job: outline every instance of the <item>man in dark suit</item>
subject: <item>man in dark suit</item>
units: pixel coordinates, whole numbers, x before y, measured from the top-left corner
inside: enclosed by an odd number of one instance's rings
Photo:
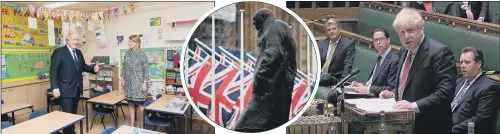
[[[368,80],[365,85],[359,82],[353,81],[352,84],[357,92],[362,93],[373,94],[378,96],[380,92],[384,90],[388,90],[392,91],[396,87],[397,73],[397,67],[399,58],[397,52],[391,52],[390,37],[386,29],[378,28],[372,31],[373,44],[379,54],[375,63],[372,71]]]
[[[320,53],[322,72],[319,85],[322,86],[331,86],[337,84],[339,80],[347,76],[351,71],[354,59],[355,51],[355,46],[354,41],[348,39],[340,36],[340,26],[337,22],[335,18],[328,18],[326,25],[326,31],[328,35],[328,38],[317,42]]]
[[[484,62],[483,57],[483,52],[473,47],[467,47],[462,50],[460,59],[462,75],[464,76],[456,81],[457,86],[455,91],[454,98],[451,104],[451,108],[453,113],[453,123],[452,132],[455,134],[467,134],[468,130],[468,122],[474,122],[475,126],[475,133],[482,134],[494,134],[494,123],[500,102],[500,87],[482,73],[481,68]]]
[[[394,108],[399,109],[406,109],[415,111],[415,125],[414,130],[416,134],[451,134],[452,121],[450,105],[455,88],[455,84],[457,77],[455,60],[452,51],[447,47],[441,43],[434,40],[424,35],[424,22],[418,12],[414,9],[408,8],[403,8],[397,15],[393,23],[393,26],[398,35],[403,47],[401,48],[399,58],[397,88],[392,92],[388,90],[382,91],[379,96],[382,98],[396,98],[397,102]]]
[[[83,81],[82,72],[84,72],[96,74],[99,70],[99,66],[93,67],[86,64],[83,56],[81,51],[77,49],[80,40],[79,34],[70,31],[66,37],[65,36],[67,45],[61,47],[54,50],[51,57],[50,73],[50,77],[51,89],[53,89],[53,93],[55,98],[60,98],[60,103],[64,112],[75,114],[77,113],[78,103],[80,99],[80,94],[83,93]],[[74,124],[62,130],[64,134],[70,134],[75,133],[74,128]]]
[[[470,19],[472,20],[485,21],[485,18],[488,12],[488,1],[465,1],[463,2],[453,2],[449,4],[448,5],[444,13],[453,16],[455,16]]]

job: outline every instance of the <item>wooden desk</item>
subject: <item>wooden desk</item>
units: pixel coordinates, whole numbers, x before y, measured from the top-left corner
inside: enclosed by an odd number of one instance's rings
[[[118,128],[118,109],[117,105],[122,101],[125,99],[124,92],[125,91],[111,91],[113,92],[106,93],[96,97],[87,100],[85,107],[85,117],[87,117],[86,120],[86,130],[87,134],[89,130],[88,127],[88,103],[92,103],[106,105],[113,106],[115,110],[115,115],[113,119],[115,124],[115,128]]]
[[[82,119],[83,121],[84,116],[67,113],[58,111],[54,111],[45,115],[24,122],[16,125],[11,126],[5,129],[2,129],[2,133],[5,134],[26,134],[43,133],[45,134],[58,132],[58,131],[76,123],[80,120],[80,133],[83,134]]]
[[[33,113],[34,111],[33,106],[35,105],[29,104],[28,104],[20,102],[15,102],[13,103],[6,103],[2,104],[2,115],[5,114],[12,113],[12,121],[15,126],[15,119],[14,112],[17,111],[27,108],[31,108]]]
[[[174,96],[175,95],[165,95],[164,93],[164,95],[155,101],[145,108],[146,111],[151,111],[155,112],[172,114],[181,116],[185,116],[185,133],[187,134],[187,117],[186,112],[188,108],[192,108],[190,106],[189,100],[188,102],[186,98],[186,101],[174,101],[178,104],[182,104],[182,103],[186,104],[183,109],[180,110],[176,109],[171,109],[166,107],[166,106],[171,100]],[[192,125],[192,109],[190,110],[191,112],[191,127]]]
[[[141,129],[142,128],[137,128],[125,125],[120,126],[119,128],[112,132],[112,134],[128,134],[132,132],[133,132],[134,129],[137,129],[141,131],[151,132],[157,134],[167,134],[165,133],[157,132],[149,130]]]

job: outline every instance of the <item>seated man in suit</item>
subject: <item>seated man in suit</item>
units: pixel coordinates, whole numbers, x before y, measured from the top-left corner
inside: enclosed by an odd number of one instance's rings
[[[355,53],[355,45],[353,41],[343,37],[341,37],[340,32],[340,26],[334,17],[327,19],[326,27],[326,31],[328,35],[328,38],[317,42],[320,53],[322,72],[319,84],[321,86],[326,86],[328,87],[337,84],[339,80],[347,76],[351,71]]]
[[[479,134],[494,134],[494,123],[499,104],[500,104],[500,87],[482,73],[481,68],[484,62],[483,57],[483,52],[473,47],[467,47],[462,50],[462,53],[460,58],[461,70],[463,74],[462,78],[457,79],[456,84],[457,84],[453,100],[451,104],[453,124],[452,131],[455,134],[466,134],[468,131],[468,122],[475,122],[475,132]]]
[[[466,1],[462,2],[453,2],[449,4],[448,5],[444,13],[445,14],[469,19],[474,20],[481,21],[481,22],[485,21],[485,18],[488,12],[488,4],[490,4],[486,1]]]
[[[381,91],[386,90],[390,90],[395,89],[396,80],[397,72],[397,68],[399,57],[396,52],[391,52],[390,37],[386,29],[378,28],[372,31],[373,44],[375,47],[379,55],[378,55],[376,63],[375,63],[371,74],[365,86],[361,83],[354,81],[353,80],[352,85],[358,93],[362,93],[373,94],[377,97]]]

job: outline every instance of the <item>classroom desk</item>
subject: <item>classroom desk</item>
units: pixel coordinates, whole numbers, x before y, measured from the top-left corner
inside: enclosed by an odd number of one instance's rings
[[[26,121],[19,124],[8,127],[9,128],[2,129],[2,134],[29,134],[42,133],[47,134],[52,133],[56,133],[61,130],[72,125],[73,125],[79,121],[80,123],[80,133],[83,134],[83,127],[82,123],[84,116],[67,113],[58,111],[54,111],[45,115],[29,120]]]
[[[113,119],[115,123],[115,128],[118,128],[118,108],[117,104],[118,104],[123,100],[125,99],[124,92],[122,91],[111,91],[113,92],[106,93],[96,97],[87,100],[85,107],[85,117],[87,117],[86,120],[86,126],[87,134],[89,130],[88,127],[88,103],[98,104],[107,105],[113,106],[115,110],[115,115]]]
[[[154,131],[138,128],[125,125],[123,125],[121,126],[110,134],[131,134],[129,133],[133,132],[134,129],[141,130],[139,131],[151,132],[155,134],[168,134],[166,133],[156,132]]]
[[[163,95],[163,96],[156,100],[144,109],[147,111],[157,112],[164,113],[172,114],[181,116],[185,116],[185,134],[187,134],[188,129],[187,128],[187,118],[188,116],[186,114],[187,109],[190,108],[191,114],[190,113],[191,119],[191,127],[192,125],[192,108],[190,105],[189,101],[176,101],[176,103],[185,103],[186,105],[182,110],[174,109],[167,108],[166,105],[172,100],[170,99],[174,97],[174,95]],[[142,112],[145,113],[147,112]],[[143,125],[145,124],[144,122]]]
[[[15,126],[15,119],[14,112],[17,111],[27,108],[31,108],[32,112],[34,112],[34,108],[32,107],[35,105],[29,104],[28,104],[20,102],[15,102],[11,103],[6,103],[2,104],[2,115],[10,113],[12,113],[12,121]]]

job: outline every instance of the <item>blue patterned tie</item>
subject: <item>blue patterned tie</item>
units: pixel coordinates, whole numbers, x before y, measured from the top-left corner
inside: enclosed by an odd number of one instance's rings
[[[461,99],[463,95],[464,95],[466,91],[468,86],[470,85],[469,81],[466,80],[465,83],[465,85],[460,89],[458,94],[457,95],[453,100],[451,104],[452,112],[458,104],[458,103]]]

